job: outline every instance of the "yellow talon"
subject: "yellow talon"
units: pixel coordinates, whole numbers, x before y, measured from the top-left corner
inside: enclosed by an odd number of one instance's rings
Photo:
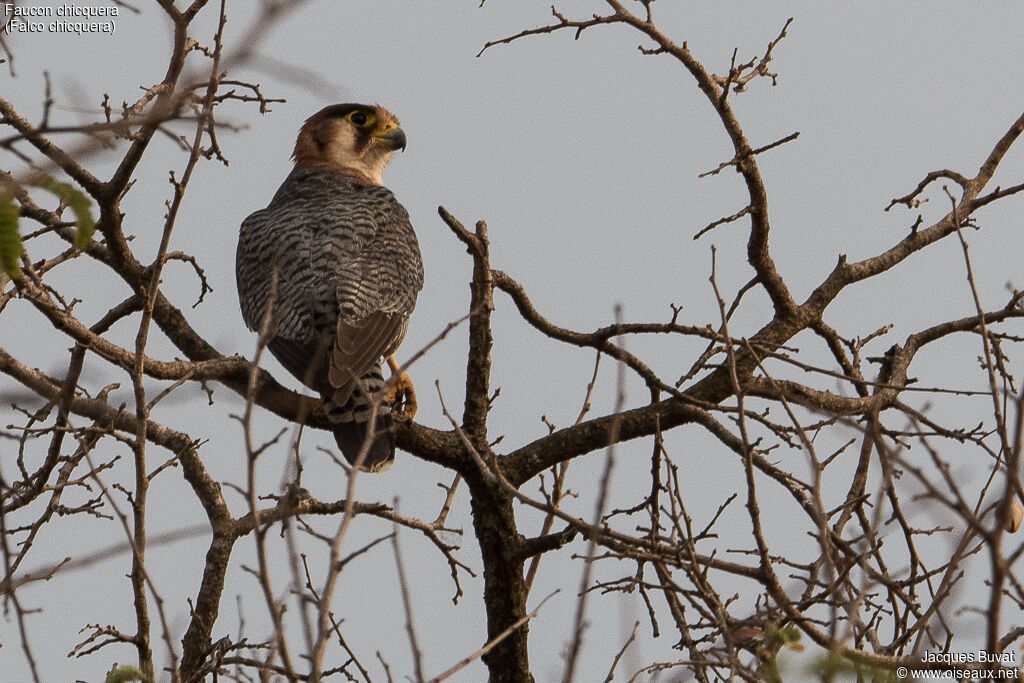
[[[413,384],[410,377],[402,370],[393,356],[389,356],[387,360],[392,372],[392,376],[387,386],[387,399],[393,410],[406,419],[412,419],[417,411],[418,405]]]

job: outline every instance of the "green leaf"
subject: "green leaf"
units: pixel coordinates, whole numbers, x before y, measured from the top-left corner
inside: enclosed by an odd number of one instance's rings
[[[792,626],[778,627],[771,624],[766,631],[765,640],[766,647],[774,651],[778,651],[781,647],[786,647],[794,651],[802,651],[803,647],[799,642],[801,638],[801,631],[797,628]]]
[[[48,177],[44,177],[33,183],[39,187],[49,190],[58,196],[67,207],[71,209],[75,216],[77,232],[74,246],[82,250],[87,246],[92,237],[95,227],[95,223],[91,214],[89,197],[80,190],[69,184],[60,182]]]
[[[0,203],[0,265],[10,278],[20,277],[21,273],[19,262],[22,251],[21,237],[18,229],[19,209],[12,199],[8,199]]]
[[[147,683],[151,681],[151,678],[137,668],[129,665],[123,666],[116,666],[106,676],[105,683],[126,683],[129,681],[143,681]]]

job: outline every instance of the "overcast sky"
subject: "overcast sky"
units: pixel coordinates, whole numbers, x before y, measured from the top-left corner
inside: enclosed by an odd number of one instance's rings
[[[223,353],[252,354],[255,344],[238,311],[232,267],[238,224],[266,204],[290,169],[289,157],[300,122],[325,105],[338,102],[381,103],[400,118],[410,143],[383,176],[410,213],[424,254],[426,281],[400,359],[466,313],[472,261],[435,212],[441,203],[467,225],[484,218],[490,227],[492,263],[524,284],[539,310],[559,325],[585,331],[610,322],[617,303],[628,321],[668,321],[671,303],[685,306],[680,322],[702,324],[717,319],[709,283],[711,245],[718,247],[719,286],[733,293],[752,275],[745,261],[746,222],[725,225],[697,242],[691,237],[711,221],[744,208],[745,194],[734,172],[697,178],[732,156],[727,138],[688,74],[668,56],[642,56],[640,36],[620,26],[531,38],[475,56],[485,42],[551,21],[550,2],[308,2],[263,36],[257,61],[230,77],[259,82],[265,95],[287,99],[263,117],[241,103],[219,108],[219,119],[246,127],[219,137],[230,167],[205,162],[197,169],[171,247],[197,254],[215,290],[193,314],[194,325]],[[799,130],[800,138],[759,157],[771,200],[774,257],[800,299],[831,270],[841,252],[863,259],[902,238],[917,214],[884,208],[893,197],[904,195],[930,170],[947,167],[971,175],[1022,109],[1024,4],[1015,2],[659,2],[653,6],[660,27],[717,73],[725,73],[735,47],[741,62],[760,55],[790,17],[795,18],[772,63],[779,85],[762,78],[733,101],[752,144],[759,147]],[[140,0],[141,16],[121,10],[115,35],[19,35],[8,37],[17,77],[0,70],[1,93],[31,120],[38,120],[46,70],[52,78],[58,122],[92,121],[105,91],[115,106],[163,76],[170,31],[160,12]],[[493,387],[502,387],[490,427],[507,451],[547,433],[541,415],[562,427],[576,418],[589,375],[593,354],[548,342],[521,322],[507,297],[497,294]],[[906,269],[837,302],[828,319],[849,337],[895,322],[898,329],[877,350],[950,312],[973,313],[957,245],[950,243],[913,258]],[[85,617],[131,624],[126,604],[111,612],[103,595],[78,589],[99,576],[127,591],[127,559],[18,593],[46,610],[28,621],[34,643],[53,643],[39,663],[46,680],[99,680],[114,660],[131,661],[126,648],[83,660],[65,660]],[[402,532],[428,675],[435,675],[483,644],[482,581],[466,580],[466,599],[452,607],[447,563],[418,536]],[[391,554],[381,550],[346,569],[338,614],[379,615],[380,626],[344,631],[367,665],[383,649],[398,679],[411,672]],[[241,407],[228,390],[218,386],[213,412],[199,395],[154,417],[210,441],[201,451],[215,478],[242,484],[244,467],[237,424],[221,418]],[[531,607],[556,587],[563,587],[531,625],[531,655],[539,682],[558,675],[581,564],[548,560],[531,597]],[[1008,279],[1021,283],[1021,214],[1019,200],[981,213],[987,232],[971,243],[987,305],[1001,305]],[[169,170],[181,170],[183,158],[170,141],[160,140],[143,163],[124,207],[136,247],[151,258],[159,235]],[[359,479],[361,500],[398,501],[402,513],[436,517],[450,475],[401,453],[388,474]],[[465,354],[464,329],[431,352],[411,373],[420,395],[420,423],[447,428],[432,383],[439,378],[449,406],[459,406]],[[206,539],[153,549],[150,565],[176,628],[184,629]],[[639,612],[612,599],[598,602],[580,681],[601,680]],[[24,304],[17,330],[6,314],[0,342],[31,364],[56,369],[42,334],[59,350],[68,347]],[[691,468],[694,505],[713,510],[733,487],[702,452],[689,453],[693,431],[680,430],[667,444]],[[154,488],[154,533],[203,518],[181,483]],[[690,365],[699,344],[637,341],[632,348],[672,380]],[[111,525],[83,519],[64,526],[88,540],[44,539],[84,551],[117,539]],[[306,485],[325,500],[336,497],[343,478],[325,458],[309,457]],[[177,263],[164,275],[165,290],[179,305],[191,306],[200,287],[187,268]],[[622,449],[615,480],[622,501],[629,500],[631,455],[645,474],[649,444]],[[253,2],[229,2],[228,46],[233,47],[253,19]],[[631,653],[630,665],[671,657],[672,634]],[[1024,158],[1018,150],[1008,158],[993,184],[1021,182]],[[732,332],[749,335],[771,312],[748,305]],[[237,631],[238,615],[229,591],[214,638]],[[582,18],[605,8],[597,1],[558,3],[563,14]],[[593,410],[606,413],[614,401],[609,363]],[[361,519],[350,547],[388,531],[381,523]],[[0,660],[19,660],[13,624],[6,622]],[[106,310],[123,291],[83,303],[85,320]],[[271,492],[284,471],[284,451],[263,472]],[[459,496],[452,523],[471,531],[466,495]],[[601,458],[579,465],[581,489],[593,484]],[[264,605],[255,599],[243,614],[251,629],[263,622]],[[479,572],[478,549],[464,536],[460,558]],[[939,189],[934,187],[924,220],[946,212]],[[250,560],[239,553],[230,579],[249,590],[253,585],[237,565]],[[306,433],[306,448],[332,444],[329,433]],[[478,663],[452,680],[477,682],[486,674]],[[273,434],[283,423],[261,411],[262,433]],[[212,37],[215,2],[198,36]],[[630,386],[631,406],[646,400],[642,387]],[[278,365],[267,362],[279,380],[294,384]],[[174,356],[166,344],[154,342],[153,353]],[[110,165],[99,158],[91,164],[102,176]],[[17,419],[3,406],[0,419],[5,425]],[[584,497],[577,511],[588,515],[592,504]]]

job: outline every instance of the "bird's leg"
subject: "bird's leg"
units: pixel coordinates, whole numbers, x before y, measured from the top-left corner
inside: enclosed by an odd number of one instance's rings
[[[388,356],[387,361],[392,372],[392,376],[387,385],[387,399],[393,410],[397,410],[405,419],[412,419],[417,411],[418,405],[413,384],[408,374],[403,371],[393,356]]]

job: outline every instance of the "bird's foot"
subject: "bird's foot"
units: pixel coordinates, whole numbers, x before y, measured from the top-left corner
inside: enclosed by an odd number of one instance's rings
[[[386,387],[387,400],[391,405],[393,412],[397,412],[401,417],[412,420],[417,410],[418,404],[413,384],[408,374],[402,371],[393,357],[389,357],[388,361],[393,373]]]

